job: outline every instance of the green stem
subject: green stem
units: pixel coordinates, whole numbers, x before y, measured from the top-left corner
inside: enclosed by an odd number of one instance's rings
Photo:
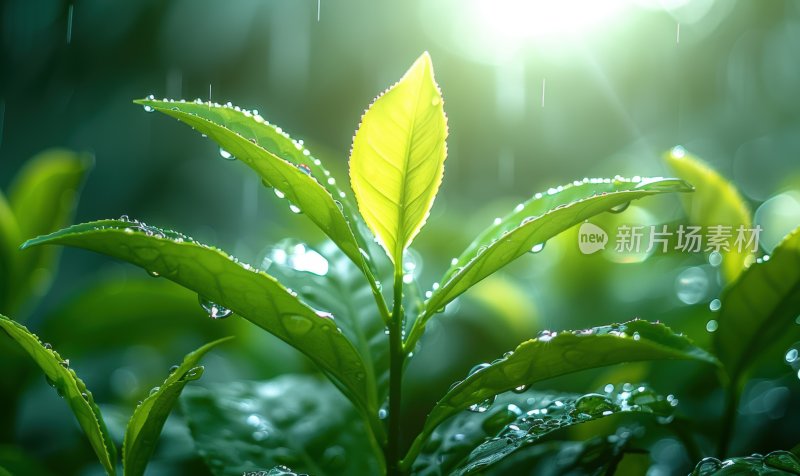
[[[718,442],[717,455],[720,458],[725,458],[729,448],[730,441],[733,435],[739,402],[739,385],[738,378],[732,378],[729,385],[726,390],[726,399],[724,412],[722,416],[722,425]]]
[[[389,403],[388,415],[389,421],[388,440],[385,452],[386,456],[387,472],[389,476],[398,476],[404,473],[400,466],[401,407],[402,387],[402,375],[404,364],[405,354],[403,343],[402,272],[396,269],[394,279],[394,297],[393,310],[389,326],[390,360]]]

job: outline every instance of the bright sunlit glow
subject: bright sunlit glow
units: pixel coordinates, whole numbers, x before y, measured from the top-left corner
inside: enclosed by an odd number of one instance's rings
[[[504,38],[510,40],[522,40],[531,38],[554,37],[582,34],[602,24],[620,14],[629,3],[621,0],[472,0],[469,3],[472,15],[486,28],[486,33],[496,38]]]
[[[560,54],[574,46],[578,46],[590,37],[616,28],[618,23],[637,7],[633,0],[439,0],[434,2],[421,2],[420,13],[426,26],[434,37],[465,56],[483,62],[495,64],[514,62],[530,53],[530,48],[534,48],[538,54]]]

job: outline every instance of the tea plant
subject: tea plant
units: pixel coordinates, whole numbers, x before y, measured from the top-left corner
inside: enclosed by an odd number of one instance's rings
[[[644,384],[613,382],[597,393],[580,394],[544,392],[529,388],[541,381],[583,370],[629,362],[682,359],[716,367],[729,383],[728,429],[720,433],[720,456],[724,456],[750,352],[793,325],[800,296],[800,232],[791,233],[767,262],[746,267],[744,256],[729,276],[742,275],[726,289],[715,346],[720,359],[664,325],[640,320],[572,331],[544,332],[489,363],[479,364],[439,399],[416,436],[410,435],[401,413],[404,371],[423,337],[427,323],[472,286],[566,230],[600,213],[623,210],[630,201],[669,192],[690,192],[693,188],[680,178],[586,179],[535,194],[482,232],[451,264],[431,290],[422,294],[415,276],[405,268],[408,249],[427,219],[443,176],[446,154],[447,120],[429,56],[424,53],[396,84],[376,99],[365,113],[354,138],[350,159],[350,182],[355,202],[304,145],[254,111],[208,102],[145,99],[138,101],[148,112],[157,111],[180,120],[219,144],[221,156],[250,166],[293,212],[309,218],[331,241],[323,252],[329,267],[317,275],[296,270],[290,249],[263,271],[176,231],[161,229],[126,217],[77,225],[26,242],[26,249],[45,244],[62,244],[96,251],[134,264],[196,292],[209,316],[219,320],[235,313],[288,343],[312,360],[329,383],[312,376],[287,376],[261,383],[238,382],[201,389],[188,387],[182,403],[199,453],[216,475],[269,470],[268,474],[291,474],[283,465],[317,474],[470,474],[502,469],[502,465],[533,464],[524,451],[555,431],[620,414],[645,414],[669,423],[679,402],[673,394],[662,394]],[[569,457],[558,458],[559,471],[585,468],[587,474],[612,474],[639,431],[632,428],[612,437],[574,444]],[[791,452],[777,452],[766,456],[722,463],[712,459],[701,461],[696,474],[711,474],[729,464],[797,475],[800,467]],[[113,474],[113,446],[97,439],[99,414],[93,411],[86,431],[107,471]],[[701,180],[717,177],[686,156],[684,175]],[[58,359],[29,339],[41,366]],[[28,335],[7,322],[3,328],[19,341]],[[770,295],[754,308],[752,296],[762,292],[772,282]],[[148,448],[160,429],[159,420],[149,425]],[[172,400],[159,408],[168,413]]]

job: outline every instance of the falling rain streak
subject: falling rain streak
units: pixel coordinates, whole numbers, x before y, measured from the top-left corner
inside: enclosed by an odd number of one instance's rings
[[[321,21],[320,20],[321,4],[321,0],[317,0],[317,22]]]
[[[4,124],[5,106],[5,102],[4,100],[0,100],[0,148],[2,145],[4,129]]]
[[[546,78],[542,78],[542,84],[541,91],[542,89],[541,98],[541,107],[544,108],[545,104],[546,81]]]
[[[676,34],[676,44],[679,44],[680,42],[680,23],[677,23]]]
[[[74,5],[70,4],[68,8],[67,28],[66,41],[68,45],[71,44],[72,33],[73,21],[73,15]]]

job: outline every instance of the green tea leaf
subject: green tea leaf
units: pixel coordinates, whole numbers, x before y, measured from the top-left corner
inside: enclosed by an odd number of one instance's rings
[[[357,223],[358,218],[346,196],[335,184],[335,180],[317,158],[313,158],[301,142],[292,140],[281,128],[270,124],[256,111],[251,112],[228,104],[223,106],[218,104],[165,100],[143,99],[134,102],[152,110],[161,112],[179,120],[218,143],[226,156],[234,157],[255,171],[265,184],[275,189],[276,195],[287,200],[321,229],[364,273],[370,281],[374,281],[364,237],[360,235]]]
[[[396,266],[401,265],[403,252],[410,244],[425,222],[442,179],[446,154],[447,123],[441,94],[435,81],[430,56],[426,52],[414,63],[401,80],[377,98],[365,113],[354,138],[350,160],[350,179],[362,216]]]
[[[38,337],[31,333],[23,326],[0,314],[0,328],[13,340],[25,350],[44,373],[48,381],[66,401],[88,439],[96,455],[108,474],[115,474],[116,449],[109,435],[99,409],[96,404],[92,394],[69,366],[69,360],[62,359],[59,354],[41,342]]]
[[[675,334],[663,324],[655,324],[640,320],[576,331],[554,332],[546,331],[536,338],[522,343],[514,351],[473,373],[464,380],[455,384],[438,402],[429,415],[416,444],[417,448],[435,428],[449,417],[473,405],[477,405],[501,393],[544,380],[582,370],[606,366],[625,362],[672,359],[691,359],[717,364],[716,357],[694,346],[688,338]]]
[[[723,177],[700,159],[689,154],[682,147],[677,147],[663,156],[669,167],[681,178],[695,186],[695,193],[682,197],[688,220],[692,224],[706,227],[719,225],[730,227],[731,237],[728,241],[729,251],[719,250],[723,257],[721,265],[726,282],[733,282],[743,270],[746,262],[753,253],[744,248],[740,251],[734,246],[738,227],[743,226],[745,230],[751,228],[751,212],[746,202],[734,185]]]
[[[742,475],[746,474],[755,475],[783,476],[800,475],[800,459],[788,451],[774,451],[766,455],[756,454],[746,457],[736,457],[721,461],[712,457],[705,458],[698,463],[690,476],[715,476]]]
[[[10,312],[11,310],[8,304],[16,270],[17,255],[19,252],[18,247],[21,239],[18,224],[16,218],[7,201],[4,194],[0,190],[0,312]]]
[[[691,187],[680,179],[646,178],[635,181],[618,178],[612,179],[592,179],[557,188],[552,188],[546,194],[538,193],[530,200],[518,206],[513,212],[489,228],[476,239],[445,274],[441,286],[434,290],[426,305],[424,313],[415,321],[409,336],[409,347],[413,346],[421,335],[428,319],[465,291],[480,281],[554,236],[593,216],[618,207],[622,207],[634,200],[659,193],[691,191]]]
[[[774,343],[785,333],[796,326],[794,322],[800,308],[800,227],[788,235],[775,249],[768,261],[753,264],[741,274],[738,280],[724,290],[721,296],[722,307],[719,313],[719,327],[714,336],[714,347],[732,379],[737,380],[764,350]]]
[[[453,474],[460,476],[471,474],[487,469],[518,450],[534,443],[553,432],[578,424],[622,413],[643,413],[665,418],[671,417],[675,406],[679,402],[671,396],[663,397],[644,385],[631,386],[618,392],[603,394],[574,395],[563,397],[549,395],[533,397],[535,401],[532,409],[528,409],[531,405],[526,405],[523,410],[516,406],[514,411],[519,411],[519,415],[495,435],[477,446],[459,466]]]
[[[16,218],[19,231],[19,238],[28,238],[52,232],[66,226],[71,220],[78,198],[80,189],[88,172],[92,168],[93,160],[89,154],[81,154],[61,149],[52,149],[39,154],[27,162],[9,188],[8,197],[9,204]],[[17,262],[15,266],[16,271],[10,294],[11,302],[8,309],[17,309],[29,295],[43,295],[52,280],[58,251],[54,249],[38,249],[23,253],[15,252]]]
[[[348,403],[326,382],[310,376],[285,375],[266,382],[252,382],[242,381],[210,385],[207,389],[195,386],[186,389],[181,400],[198,452],[204,458],[212,472],[218,476],[240,476],[246,472],[267,470],[277,465],[286,465],[301,473],[305,472],[316,475],[369,475],[382,473],[378,462],[369,451],[370,444],[363,421]]]
[[[369,287],[365,284],[358,271],[340,250],[332,242],[327,242],[317,249],[294,240],[286,240],[273,247],[267,258],[272,261],[267,270],[279,281],[297,292],[301,299],[313,307],[326,310],[336,316],[337,322],[344,333],[361,353],[369,379],[377,379],[378,401],[385,400],[388,387],[389,355],[388,340],[384,332],[385,325],[376,312]],[[310,271],[311,267],[323,268]]]
[[[670,418],[678,401],[672,396],[662,397],[646,386],[627,383],[616,387],[617,391],[594,393],[585,395],[532,391],[502,394],[485,412],[461,412],[436,429],[431,435],[413,466],[416,474],[432,476],[451,473],[464,474],[490,466],[557,430],[619,413],[630,412],[650,413],[665,418]],[[578,466],[585,458],[578,458],[580,452],[573,452],[569,461],[559,460],[559,468],[566,470],[565,466]],[[617,452],[631,434],[623,435],[615,440],[622,443],[616,447]],[[605,456],[614,455],[615,449],[606,448]],[[595,453],[595,470],[600,464]],[[525,465],[529,470],[532,463],[528,460]],[[563,474],[551,472],[546,474]]]
[[[231,310],[283,340],[305,354],[320,367],[355,404],[367,414],[376,416],[375,389],[370,387],[361,357],[344,335],[339,330],[332,316],[309,307],[269,275],[235,259],[222,251],[197,242],[177,232],[163,230],[137,222],[114,220],[104,220],[73,226],[47,236],[36,238],[25,243],[25,247],[46,244],[59,244],[87,249],[124,260],[171,280],[226,308]]]
[[[138,405],[131,417],[126,430],[123,446],[122,456],[123,462],[123,472],[125,476],[139,476],[143,475],[148,462],[154,451],[163,426],[184,388],[190,381],[199,379],[203,372],[203,367],[197,367],[201,358],[214,347],[232,338],[229,337],[212,342],[203,346],[187,355],[179,366],[173,370],[161,386],[151,392],[149,396]]]

